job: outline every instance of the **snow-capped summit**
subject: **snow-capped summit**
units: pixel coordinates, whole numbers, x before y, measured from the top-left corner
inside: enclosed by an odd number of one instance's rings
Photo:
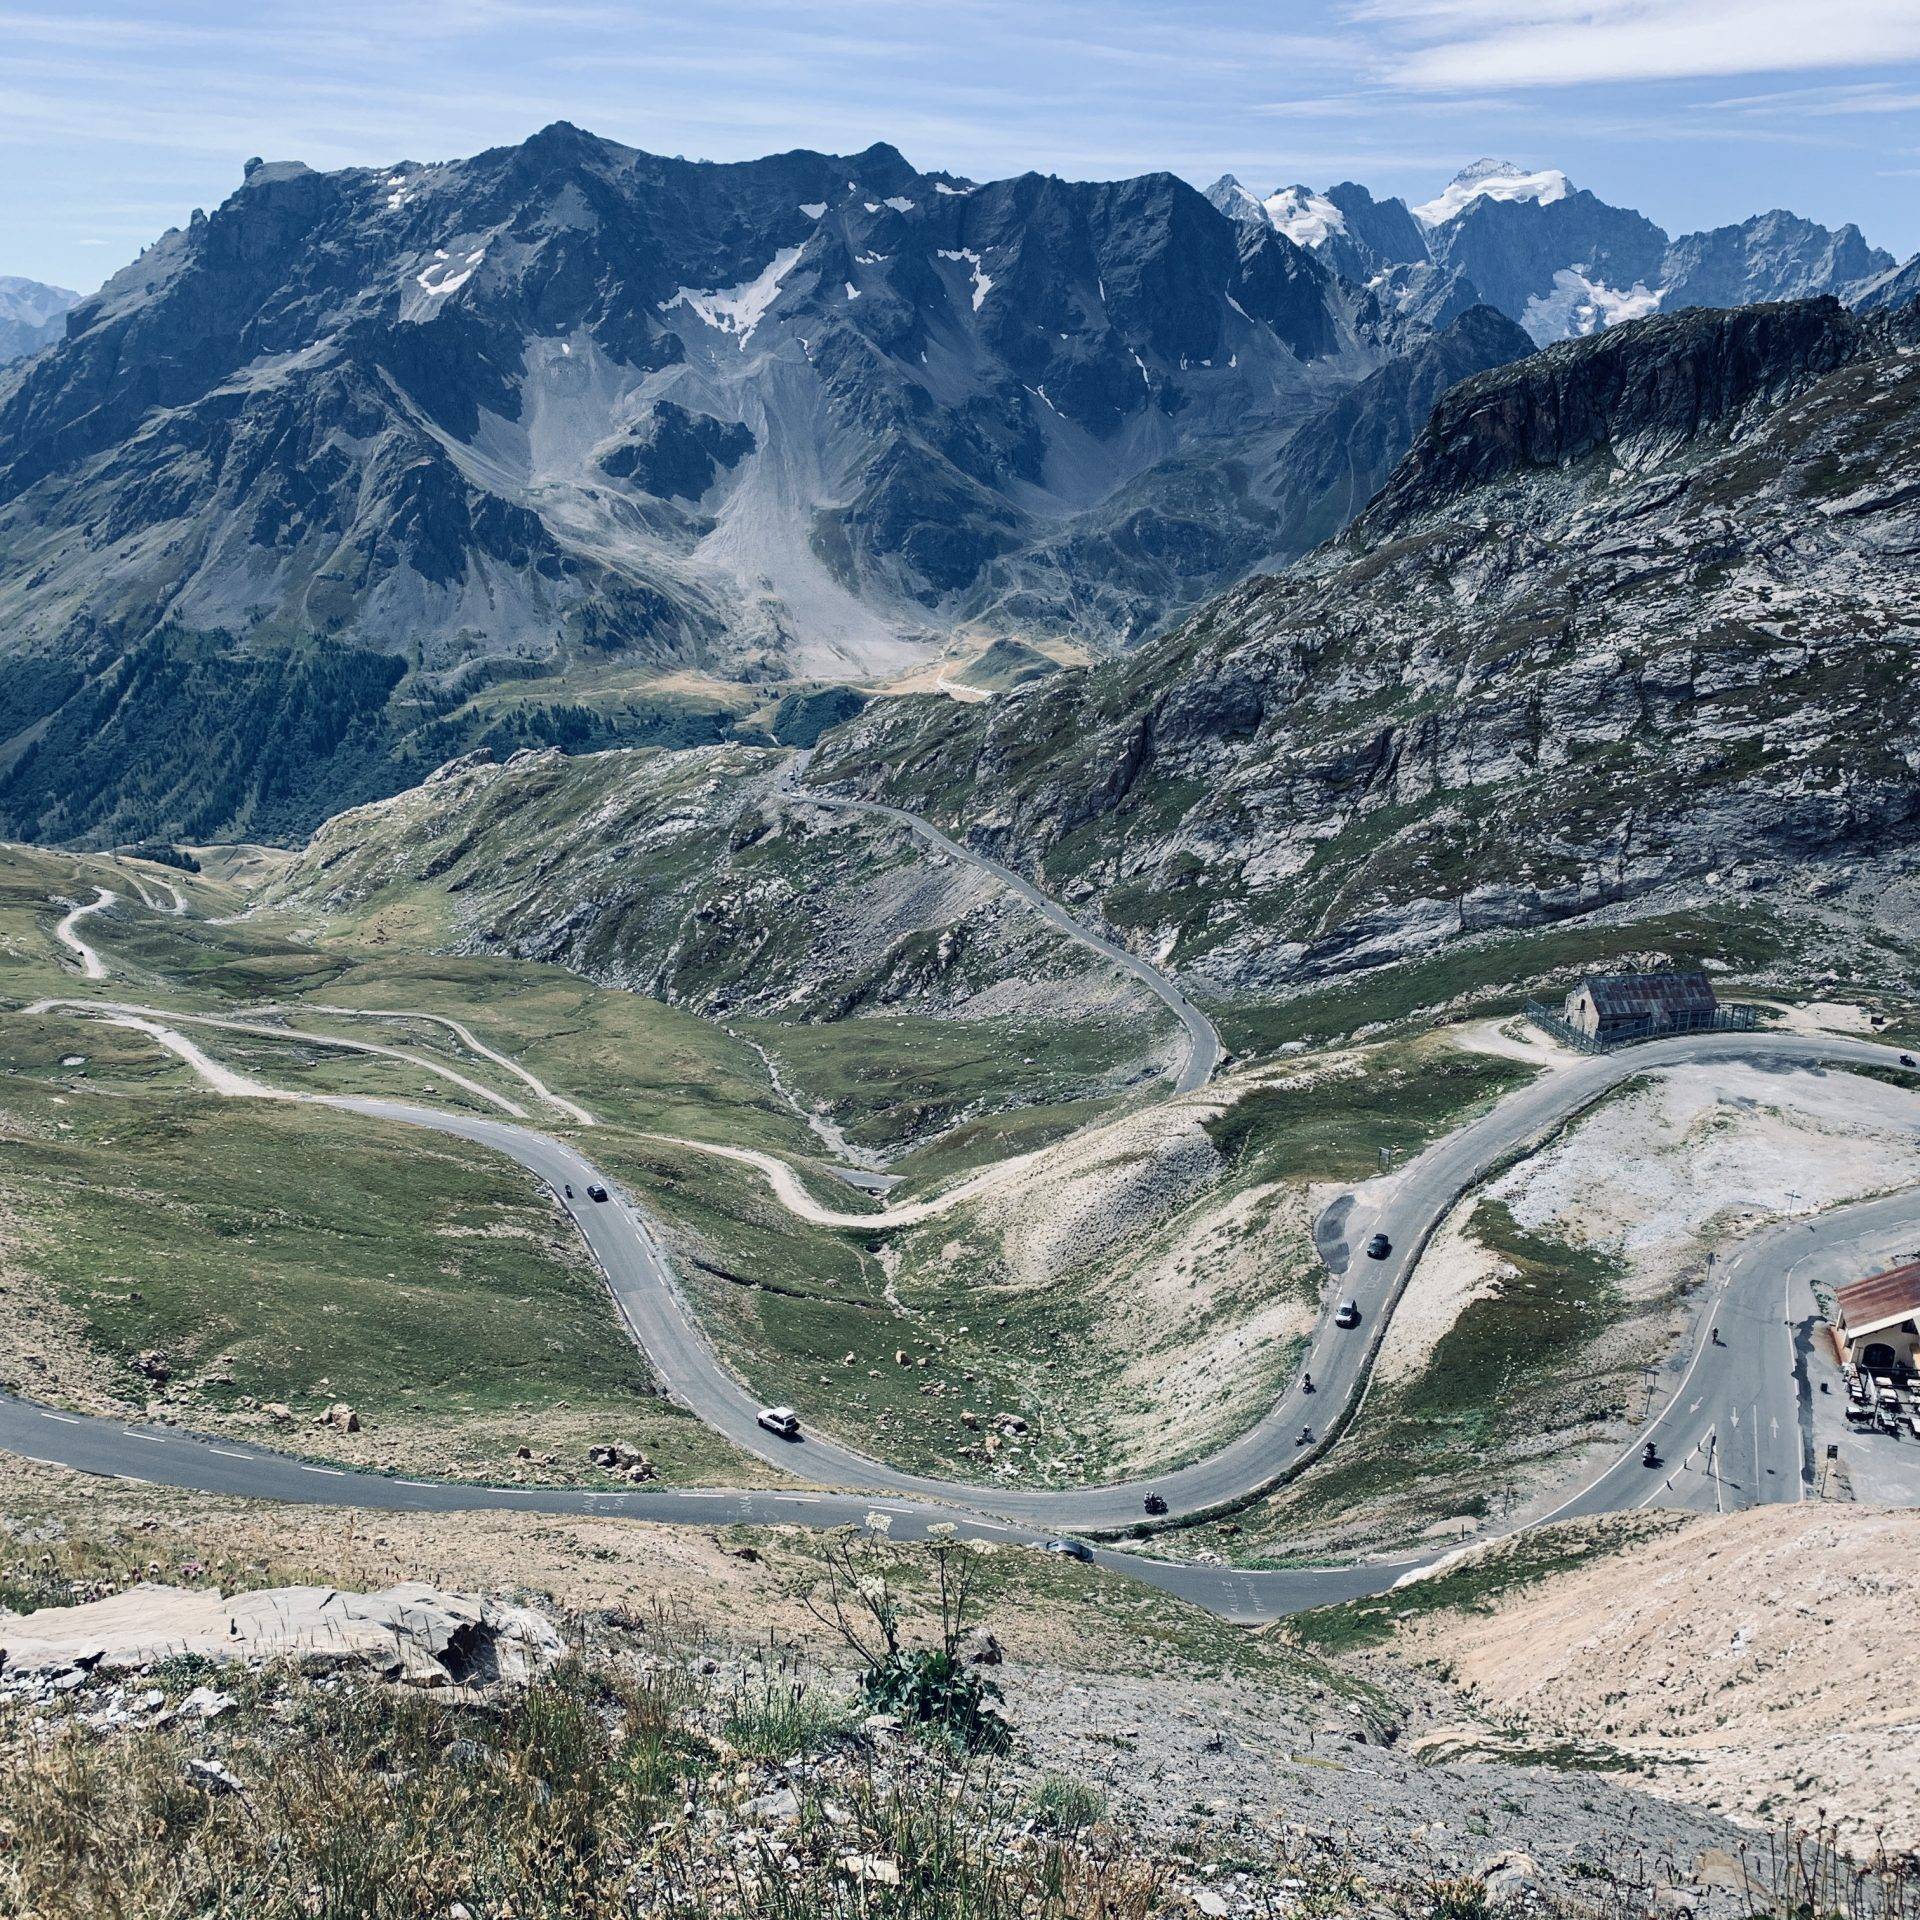
[[[1305,247],[1320,247],[1334,235],[1346,232],[1344,213],[1329,198],[1297,184],[1278,189],[1262,203],[1270,224],[1288,238]]]
[[[1529,170],[1505,161],[1483,158],[1462,169],[1435,198],[1410,209],[1422,224],[1431,229],[1453,220],[1475,201],[1482,198],[1513,202],[1531,202],[1544,206],[1563,200],[1573,190],[1566,174],[1557,168]]]

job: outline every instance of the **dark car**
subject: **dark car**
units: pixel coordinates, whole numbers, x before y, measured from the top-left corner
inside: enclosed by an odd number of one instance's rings
[[[609,1197],[607,1189],[603,1186],[598,1184],[590,1184],[587,1189],[589,1199],[598,1203],[604,1203],[608,1201]]]
[[[1899,1064],[1903,1067],[1911,1069],[1917,1065],[1913,1056],[1903,1052],[1899,1058]]]
[[[1388,1257],[1392,1250],[1390,1238],[1383,1232],[1376,1232],[1368,1242],[1366,1250],[1368,1258],[1380,1260]]]
[[[1062,1538],[1046,1542],[1045,1551],[1049,1553],[1073,1558],[1079,1561],[1090,1562],[1094,1559],[1092,1550],[1083,1540]]]
[[[1144,1510],[1151,1515],[1161,1515],[1166,1513],[1168,1509],[1166,1500],[1156,1493],[1151,1493],[1144,1499]]]

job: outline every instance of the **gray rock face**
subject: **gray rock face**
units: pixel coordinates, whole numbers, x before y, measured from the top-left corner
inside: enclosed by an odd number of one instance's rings
[[[1767,407],[1881,344],[1875,329],[1829,298],[1726,312],[1703,311],[1580,344],[1557,347],[1496,375],[1456,385],[1440,397],[1427,427],[1355,531],[1363,539],[1516,471],[1563,466],[1604,447],[1620,462],[1644,463],[1650,454],[1679,447],[1751,407]]]
[[[1370,501],[1417,438],[1439,400],[1460,382],[1529,355],[1532,343],[1520,328],[1490,307],[1474,306],[1445,330],[1384,367],[1341,398],[1326,414],[1290,440],[1265,483],[1277,522],[1272,554],[1277,561],[1292,561],[1341,531]]]
[[[1738,224],[1680,237],[1669,248],[1659,276],[1666,290],[1662,310],[1691,306],[1722,307],[1761,301],[1788,300],[1844,290],[1892,266],[1891,257],[1867,244],[1858,227],[1849,223],[1834,231],[1779,209]]]
[[[614,655],[664,676],[689,670],[739,681],[860,679],[913,665],[956,623],[1068,629],[1091,641],[1134,639],[1243,574],[1269,551],[1264,507],[1245,488],[1300,426],[1426,332],[1425,309],[1385,312],[1268,224],[1236,224],[1171,175],[1084,185],[1031,176],[977,185],[917,170],[890,146],[714,166],[648,156],[560,123],[523,144],[455,162],[321,173],[290,161],[256,164],[224,205],[161,239],[67,316],[62,343],[0,377],[0,643],[11,672],[0,735],[24,746],[0,777],[0,828],[39,838],[299,831],[336,806],[394,790],[474,740],[472,697],[500,679],[547,679],[554,699],[516,704],[537,737],[599,746],[597,708],[542,718]],[[690,743],[656,714],[619,737]]]
[[[1896,311],[1910,306],[1920,298],[1920,253],[1902,265],[1874,275],[1851,291],[1850,297],[1857,308],[1864,312]]]
[[[1920,308],[1866,320],[1821,301],[1727,313],[1683,312],[1559,347],[1456,387],[1374,504],[1343,539],[1284,576],[1247,583],[1130,660],[1069,674],[978,708],[889,702],[824,740],[810,775],[941,814],[1014,864],[1055,877],[1128,939],[1228,990],[1271,986],[1417,954],[1473,934],[1620,907],[1739,868],[1754,879],[1901,849],[1920,835],[1920,743],[1913,662],[1920,458]]]

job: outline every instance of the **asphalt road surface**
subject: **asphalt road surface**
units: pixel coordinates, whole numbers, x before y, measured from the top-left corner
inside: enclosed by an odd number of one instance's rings
[[[757,1426],[758,1400],[723,1366],[680,1297],[644,1219],[575,1147],[511,1123],[375,1099],[329,1098],[334,1107],[458,1136],[503,1151],[564,1195],[627,1322],[669,1392],[741,1447],[800,1475],[857,1493],[669,1491],[605,1494],[495,1489],[346,1472],[153,1427],[72,1416],[0,1398],[0,1446],[84,1470],[259,1497],[442,1512],[489,1507],[624,1513],[655,1520],[835,1524],[892,1509],[903,1537],[944,1516],[986,1536],[1029,1541],[1060,1530],[1116,1530],[1140,1519],[1143,1488],[1158,1491],[1177,1515],[1240,1499],[1304,1456],[1291,1437],[1297,1408],[1342,1408],[1361,1388],[1370,1340],[1321,1323],[1310,1360],[1319,1391],[1309,1399],[1296,1386],[1258,1426],[1210,1458],[1146,1482],[1056,1491],[974,1486],[906,1474],[820,1435],[783,1443]],[[1744,1506],[1759,1498],[1798,1498],[1798,1413],[1792,1336],[1781,1305],[1807,1229],[1774,1229],[1727,1260],[1712,1309],[1722,1342],[1697,1345],[1671,1402],[1651,1427],[1665,1459],[1693,1467],[1701,1433],[1714,1433],[1715,1462],[1674,1488],[1651,1487],[1635,1446],[1557,1510],[1572,1515],[1646,1504],[1657,1494],[1682,1505]],[[1367,1302],[1374,1332],[1418,1250],[1464,1186],[1629,1075],[1662,1065],[1729,1057],[1789,1069],[1882,1060],[1890,1051],[1867,1042],[1799,1036],[1715,1035],[1659,1043],[1545,1075],[1419,1158],[1347,1224],[1398,1233],[1392,1259],[1356,1264],[1346,1290]],[[1263,1573],[1166,1563],[1102,1548],[1104,1562],[1233,1618],[1262,1618],[1385,1588],[1420,1561]],[[1920,1194],[1871,1202],[1874,1230],[1909,1240],[1920,1231]],[[1862,1230],[1852,1207],[1811,1225],[1837,1242]],[[1741,1419],[1749,1454],[1764,1427],[1766,1437],[1750,1471],[1736,1457]],[[609,1184],[616,1197],[597,1205],[584,1197],[589,1183]]]
[[[1150,1477],[1092,1488],[1046,1490],[957,1483],[902,1472],[823,1435],[782,1442],[757,1425],[758,1397],[721,1362],[677,1288],[645,1217],[578,1148],[523,1125],[392,1101],[325,1095],[322,1104],[467,1139],[509,1155],[560,1195],[600,1265],[616,1304],[667,1392],[738,1446],[806,1479],[856,1493],[671,1491],[610,1494],[519,1491],[400,1480],[323,1468],[260,1449],[216,1444],[170,1430],[79,1418],[0,1397],[0,1444],[59,1464],[259,1497],[443,1510],[501,1506],[550,1511],[617,1511],[655,1519],[839,1521],[862,1518],[880,1500],[898,1505],[900,1530],[963,1514],[967,1528],[1019,1539],[1065,1530],[1115,1534],[1140,1522],[1150,1492],[1166,1502],[1170,1520],[1232,1507],[1319,1458],[1360,1404],[1386,1322],[1429,1238],[1458,1199],[1515,1154],[1532,1149],[1621,1081],[1661,1067],[1730,1060],[1783,1072],[1898,1063],[1898,1050],[1850,1037],[1758,1033],[1683,1036],[1593,1057],[1543,1074],[1385,1179],[1371,1182],[1323,1214],[1316,1238],[1336,1281],[1310,1338],[1302,1375],[1257,1424],[1213,1455]],[[1804,1454],[1793,1335],[1782,1300],[1804,1246],[1785,1228],[1740,1248],[1719,1274],[1719,1302],[1689,1357],[1675,1393],[1650,1426],[1663,1467],[1645,1469],[1636,1445],[1555,1511],[1571,1515],[1649,1503],[1728,1506],[1798,1496]],[[1102,1549],[1108,1562],[1233,1617],[1261,1617],[1381,1589],[1418,1562],[1260,1574],[1160,1562]],[[1214,1027],[1157,968],[1090,932],[1019,876],[898,808],[808,791],[810,800],[885,815],[954,858],[986,870],[1057,928],[1146,983],[1181,1020],[1189,1043],[1176,1091],[1204,1086],[1222,1058]],[[1920,1233],[1920,1194],[1883,1201],[1873,1228]],[[1814,1224],[1813,1233],[1861,1232],[1848,1208]],[[1350,1297],[1361,1311],[1357,1329],[1336,1327],[1334,1307]],[[1392,1243],[1387,1258],[1368,1259],[1363,1248],[1376,1231]],[[226,1073],[231,1092],[271,1092]],[[190,1060],[197,1050],[170,1033],[162,1039]],[[615,1196],[602,1205],[585,1198],[596,1183]],[[70,948],[84,947],[66,921],[58,931]],[[805,1399],[766,1381],[772,1399]]]

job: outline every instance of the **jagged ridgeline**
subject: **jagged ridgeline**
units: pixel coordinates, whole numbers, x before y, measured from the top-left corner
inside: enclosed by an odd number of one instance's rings
[[[1169,174],[1079,185],[1033,175],[985,184],[918,170],[889,146],[713,166],[635,152],[565,124],[465,161],[327,172],[256,162],[224,205],[163,237],[91,298],[7,282],[0,427],[0,831],[44,840],[301,835],[334,808],[401,789],[466,749],[805,739],[836,709],[818,689],[884,680],[923,661],[958,627],[1021,642],[1062,634],[1097,652],[1144,639],[1251,573],[1284,565],[1340,529],[1375,492],[1447,387],[1554,338],[1657,304],[1842,287],[1894,302],[1899,274],[1857,235],[1775,216],[1680,241],[1547,173],[1480,164],[1418,210],[1351,189],[1203,196]],[[1577,252],[1589,279],[1561,285]]]
[[[1073,635],[1096,648],[1142,635],[1256,566],[1290,559],[1373,491],[1438,385],[1527,349],[1525,335],[1490,313],[1454,333],[1403,322],[1274,230],[1243,229],[1171,175],[1086,185],[1033,176],[982,185],[917,170],[890,147],[711,166],[645,155],[563,125],[462,162],[321,173],[293,163],[255,164],[227,203],[166,236],[67,315],[62,341],[0,374],[0,632],[5,635],[0,830],[41,839],[301,834],[336,806],[400,789],[464,748],[764,739],[783,694],[914,666],[958,623]],[[1289,442],[1344,399],[1366,423],[1295,468]],[[1355,396],[1390,363],[1397,383],[1376,408]]]
[[[1822,867],[1899,848],[1920,830],[1920,592],[1920,305],[1856,315],[1831,299],[1659,317],[1570,343],[1454,386],[1376,500],[1343,537],[1285,576],[1251,581],[1131,657],[1010,692],[990,704],[879,702],[825,740],[811,773],[958,824],[1003,858],[1071,890],[1138,945],[1235,991],[1411,955],[1460,937],[1644,902],[1668,888],[1719,899],[1818,889]]]

